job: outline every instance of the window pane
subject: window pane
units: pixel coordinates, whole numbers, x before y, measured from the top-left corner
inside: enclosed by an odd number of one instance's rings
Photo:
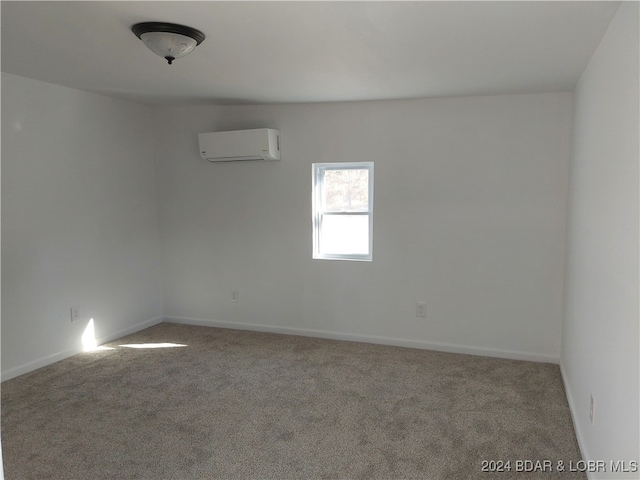
[[[369,215],[323,215],[321,218],[322,224],[321,228],[320,249],[320,253],[325,254],[369,254]]]
[[[324,211],[336,212],[339,211],[368,211],[368,180],[369,182],[368,170],[364,169],[331,170],[329,169],[324,171],[323,188],[323,203]]]

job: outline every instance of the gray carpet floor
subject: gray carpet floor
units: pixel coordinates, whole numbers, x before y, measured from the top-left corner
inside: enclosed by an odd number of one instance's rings
[[[557,461],[577,463],[580,456],[558,366],[554,365],[331,340],[170,324],[161,324],[105,345],[113,349],[81,354],[2,383],[2,441],[6,479],[205,479],[226,478],[259,479],[361,479],[586,478],[582,473],[556,473]],[[516,473],[517,461],[553,461],[554,472]],[[511,472],[501,473],[482,472],[483,461],[511,461]],[[123,345],[173,342],[185,347],[131,348]]]

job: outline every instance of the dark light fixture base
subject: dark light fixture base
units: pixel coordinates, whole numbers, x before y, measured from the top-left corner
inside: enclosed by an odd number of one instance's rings
[[[176,24],[160,22],[145,22],[136,24],[131,27],[132,32],[140,39],[142,34],[152,32],[163,32],[184,35],[194,39],[197,46],[205,40],[205,35],[200,31],[191,27]]]

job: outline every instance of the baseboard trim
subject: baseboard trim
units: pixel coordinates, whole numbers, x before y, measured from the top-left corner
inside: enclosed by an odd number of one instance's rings
[[[159,316],[146,321],[141,322],[133,325],[124,329],[109,334],[101,337],[97,339],[97,345],[101,345],[131,334],[135,333],[163,322],[163,317]]]
[[[590,459],[584,440],[580,424],[577,420],[577,410],[573,398],[573,396],[568,384],[566,371],[561,360],[560,362],[560,371],[567,400],[578,444],[582,459],[586,461]],[[587,471],[586,473],[589,480],[595,478],[592,473]]]
[[[8,370],[1,373],[1,381],[3,382],[38,369],[54,363],[77,354],[82,353],[82,348],[78,347],[79,348],[70,349],[58,352],[48,356],[40,358],[19,366]]]
[[[1,375],[1,381],[3,382],[65,359],[83,352],[82,348],[79,346],[76,348],[69,349],[52,354],[2,372]],[[96,339],[97,344],[100,345],[147,328],[163,322],[163,317],[159,316],[133,325],[124,329],[114,332],[108,334]]]
[[[255,331],[331,339],[338,340],[387,345],[472,355],[558,364],[560,359],[554,356],[527,352],[522,352],[451,344],[436,342],[428,342],[389,337],[347,333],[319,330],[257,324],[232,322],[183,317],[165,316],[163,322],[200,326],[205,326],[241,330]]]

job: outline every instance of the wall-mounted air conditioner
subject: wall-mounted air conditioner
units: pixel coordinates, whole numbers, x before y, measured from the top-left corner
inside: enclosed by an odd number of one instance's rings
[[[200,153],[202,158],[210,162],[225,162],[259,160],[280,160],[280,130],[263,128],[258,129],[204,133],[199,134]]]

